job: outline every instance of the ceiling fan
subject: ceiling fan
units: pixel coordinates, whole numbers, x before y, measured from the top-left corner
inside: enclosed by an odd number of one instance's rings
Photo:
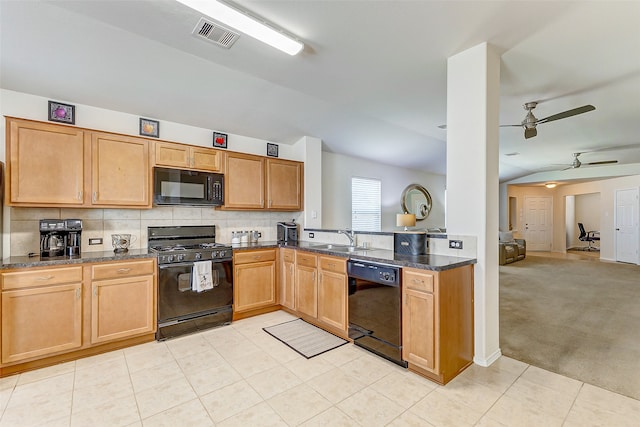
[[[536,136],[537,132],[536,125],[541,124],[566,118],[585,113],[596,109],[591,105],[587,105],[552,115],[542,119],[537,119],[534,115],[532,111],[537,106],[538,102],[528,102],[523,105],[523,107],[527,112],[525,119],[520,124],[504,125],[500,125],[500,127],[520,127],[524,128],[524,134],[525,140]]]
[[[573,158],[574,156],[573,162],[567,167],[561,170],[575,169],[579,168],[583,165],[587,166],[590,165],[597,165],[614,164],[619,162],[616,160],[611,160],[594,162],[584,163],[579,160],[579,156],[583,153],[577,152],[579,153],[573,153]]]

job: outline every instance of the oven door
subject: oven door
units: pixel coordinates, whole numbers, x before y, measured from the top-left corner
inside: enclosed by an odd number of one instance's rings
[[[193,263],[178,263],[159,266],[158,285],[158,323],[161,324],[173,321],[179,321],[198,317],[217,312],[223,309],[231,309],[233,300],[233,281],[232,260],[212,262],[212,272],[214,285],[213,289],[198,293],[192,290],[192,275]]]

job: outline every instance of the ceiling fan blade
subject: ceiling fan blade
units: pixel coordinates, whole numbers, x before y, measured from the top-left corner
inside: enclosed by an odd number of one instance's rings
[[[539,124],[553,121],[566,118],[585,113],[591,111],[595,110],[595,107],[591,105],[587,105],[570,110],[568,110],[539,120],[535,124]]]
[[[595,165],[614,164],[619,162],[616,160],[612,160],[608,161],[600,161],[596,162],[582,163],[585,165]]]
[[[531,127],[533,128],[525,128],[524,135],[525,139],[528,139],[536,136],[537,135],[537,131],[535,127]]]
[[[447,125],[445,124],[437,126],[438,128],[443,129],[447,129]]]
[[[499,127],[522,127],[522,124],[511,124],[509,125],[499,125]]]

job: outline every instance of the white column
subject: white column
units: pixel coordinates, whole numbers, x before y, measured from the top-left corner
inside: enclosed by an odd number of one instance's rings
[[[301,156],[304,162],[304,228],[322,228],[322,161],[321,140],[318,138],[306,136],[295,143],[294,150],[300,150]]]
[[[498,259],[498,225],[499,211],[498,188],[499,101],[500,57],[490,45],[484,43],[448,58],[447,86],[447,234],[477,236],[477,261],[474,279],[475,351],[474,362],[487,367],[500,356],[499,340]]]

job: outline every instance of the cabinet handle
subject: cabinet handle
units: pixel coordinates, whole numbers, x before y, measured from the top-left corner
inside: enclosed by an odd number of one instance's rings
[[[36,278],[37,281],[46,281],[50,280],[54,278],[54,276],[50,275],[48,276],[41,276]]]
[[[421,280],[417,279],[414,278],[413,280],[412,278],[412,282],[416,284],[424,284],[424,281],[420,279]]]
[[[273,206],[272,205],[272,201],[270,198],[268,202],[269,207]]]
[[[97,290],[97,286],[94,286],[93,289],[93,295],[96,296],[98,295]]]
[[[257,260],[261,259],[263,257],[260,255],[254,255],[254,256],[253,258]]]
[[[97,200],[97,191],[94,191],[93,194],[93,202],[96,202]]]
[[[333,263],[328,263],[328,266],[332,268],[335,268],[335,264]]]
[[[312,281],[314,281],[315,283],[316,277],[316,273],[314,270],[312,277]]]
[[[78,300],[81,296],[81,290],[82,289],[78,288],[76,290],[76,297]]]
[[[117,270],[117,273],[120,274],[125,274],[131,271],[131,268],[121,268]]]
[[[79,191],[78,193],[78,197],[77,195],[79,201],[82,201],[83,192],[81,191]]]

